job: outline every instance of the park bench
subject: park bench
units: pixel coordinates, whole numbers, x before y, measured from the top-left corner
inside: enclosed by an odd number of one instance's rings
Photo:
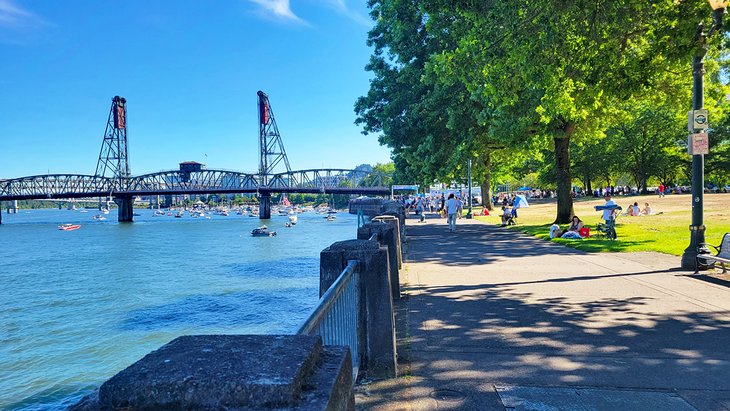
[[[718,263],[720,263],[724,273],[728,272],[727,271],[725,264],[730,264],[730,233],[725,233],[720,245],[716,246],[705,243],[701,245],[701,249],[703,249],[707,246],[714,248],[718,254],[697,254],[697,261],[695,274],[697,273],[700,267],[700,263],[702,263],[709,268],[713,267]]]

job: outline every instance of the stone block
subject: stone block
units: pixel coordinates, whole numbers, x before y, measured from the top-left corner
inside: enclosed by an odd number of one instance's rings
[[[365,215],[371,217],[380,214],[384,200],[381,198],[374,198],[364,197],[350,200],[349,205],[349,214],[358,214],[358,211],[360,211]]]
[[[319,336],[287,335],[198,335],[180,337],[147,355],[103,384],[97,392],[69,409],[73,411],[110,410],[272,410],[279,409],[318,410],[354,409],[351,386],[352,365],[348,347],[323,347]],[[353,402],[353,407],[348,408],[349,402]]]

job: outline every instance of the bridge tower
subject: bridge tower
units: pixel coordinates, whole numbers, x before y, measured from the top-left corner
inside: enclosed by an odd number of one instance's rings
[[[265,187],[268,183],[268,175],[273,173],[276,167],[283,161],[287,172],[291,172],[291,168],[284,147],[268,97],[263,91],[258,91],[259,135],[259,150],[260,154],[259,171],[260,185]],[[260,219],[269,219],[271,215],[271,199],[270,194],[266,193],[259,196],[260,208],[259,212]]]
[[[114,190],[123,192],[126,188],[126,181],[131,175],[128,158],[127,129],[127,112],[126,99],[115,95],[112,102],[96,169],[95,176],[109,177],[114,180]],[[132,196],[115,196],[114,200],[119,207],[118,222],[131,222],[133,218],[133,212],[132,208],[133,200]]]

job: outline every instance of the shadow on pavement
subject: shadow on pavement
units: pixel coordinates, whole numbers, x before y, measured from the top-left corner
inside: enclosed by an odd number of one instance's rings
[[[601,275],[568,275],[538,279],[495,279],[486,274],[478,284],[428,284],[408,286],[407,336],[399,340],[399,356],[404,355],[401,378],[367,385],[358,391],[358,409],[369,410],[431,409],[500,410],[505,409],[494,386],[500,384],[553,387],[599,387],[614,390],[666,392],[668,396],[679,396],[698,409],[727,409],[730,404],[730,311],[685,297],[680,304],[674,304],[672,293],[640,282],[644,276],[669,273],[666,269]],[[409,230],[409,261],[439,263],[447,273],[449,267],[492,264],[504,258],[544,255],[586,255],[582,252],[517,234],[503,235],[486,225],[459,225],[455,234],[449,233],[445,225],[425,224]],[[630,294],[614,291],[642,287],[647,289]],[[558,287],[566,293],[544,292],[542,287]],[[633,295],[620,298],[613,295]]]

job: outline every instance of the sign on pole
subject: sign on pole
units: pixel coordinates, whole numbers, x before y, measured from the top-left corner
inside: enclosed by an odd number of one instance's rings
[[[708,116],[708,111],[705,109],[698,110],[693,110],[693,126],[694,130],[707,130],[709,125]]]
[[[704,155],[709,154],[709,142],[708,133],[704,132],[699,133],[694,133],[689,136],[688,146],[688,150],[690,155]]]

